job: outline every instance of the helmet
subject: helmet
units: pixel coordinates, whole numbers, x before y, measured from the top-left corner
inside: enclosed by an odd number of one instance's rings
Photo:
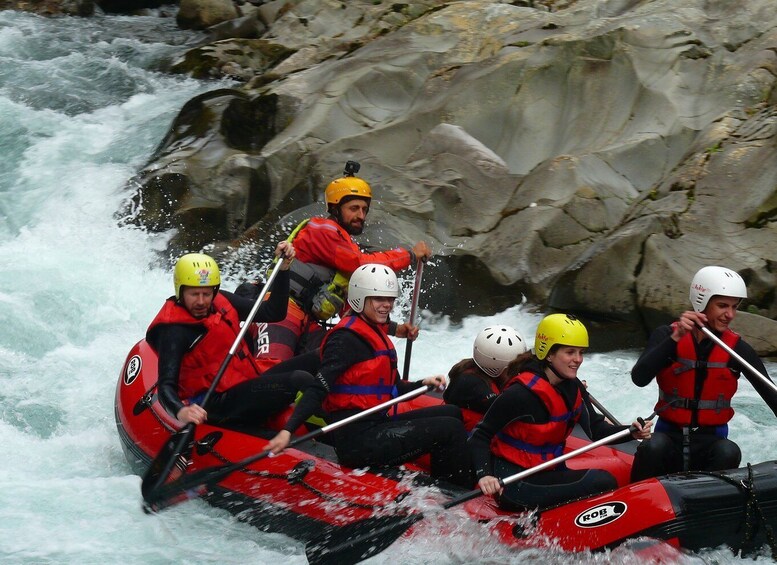
[[[495,325],[483,329],[475,339],[473,347],[473,358],[478,367],[491,377],[498,377],[509,363],[519,355],[527,351],[526,345],[520,334],[513,328],[503,325]]]
[[[537,328],[535,339],[535,353],[538,359],[543,360],[553,346],[558,344],[576,347],[589,347],[588,333],[584,325],[574,316],[567,314],[552,314],[544,317]]]
[[[174,270],[174,285],[176,298],[180,299],[180,292],[181,286],[206,287],[218,287],[220,284],[220,273],[217,265],[214,259],[207,255],[199,253],[191,253],[183,256],[177,260]]]
[[[359,313],[363,311],[365,298],[373,296],[392,297],[396,298],[400,292],[396,275],[391,268],[378,264],[365,264],[356,269],[350,278],[348,290],[348,303],[355,312]]]
[[[690,286],[690,301],[694,310],[699,313],[704,310],[712,296],[718,295],[742,299],[747,298],[747,291],[745,283],[741,276],[735,271],[720,266],[707,266],[699,270],[694,276]]]
[[[339,204],[344,197],[351,196],[368,200],[371,200],[372,196],[371,190],[369,184],[362,179],[354,176],[345,176],[334,180],[328,185],[325,191],[325,198],[327,206],[335,205]]]

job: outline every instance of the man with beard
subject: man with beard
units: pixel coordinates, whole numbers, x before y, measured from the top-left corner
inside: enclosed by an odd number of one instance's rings
[[[291,267],[290,299],[287,316],[282,322],[267,324],[258,340],[259,347],[258,356],[280,360],[287,360],[297,355],[318,349],[326,330],[325,322],[340,312],[345,304],[349,278],[358,267],[369,263],[385,265],[395,271],[402,270],[422,259],[431,257],[431,251],[425,242],[419,241],[411,248],[398,247],[390,250],[368,253],[364,253],[351,237],[362,233],[373,195],[369,184],[355,175],[361,167],[355,161],[347,161],[343,177],[333,180],[327,187],[325,193],[328,217],[311,217],[298,225],[288,239],[296,249],[296,258]],[[418,330],[406,324],[398,327],[393,323],[388,329],[389,334],[413,339]]]

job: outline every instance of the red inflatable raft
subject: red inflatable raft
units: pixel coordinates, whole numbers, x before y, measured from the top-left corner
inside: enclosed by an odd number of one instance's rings
[[[567,461],[570,468],[602,467],[617,477],[620,487],[612,492],[521,515],[510,515],[498,509],[490,497],[480,497],[463,504],[455,511],[487,525],[495,539],[518,548],[548,544],[567,551],[598,550],[615,547],[630,539],[646,537],[665,541],[672,546],[691,550],[726,545],[735,551],[755,549],[772,540],[771,531],[777,524],[777,462],[768,462],[720,473],[682,473],[627,485],[635,441],[613,447],[600,447]],[[340,530],[358,548],[358,536],[349,537],[363,525],[375,536],[379,519],[391,525],[392,516],[413,514],[413,508],[408,508],[409,494],[421,490],[437,493],[437,497],[456,497],[466,491],[443,485],[438,489],[418,489],[432,483],[423,472],[423,461],[396,469],[351,469],[338,465],[332,447],[321,441],[310,440],[275,457],[262,459],[231,473],[202,495],[211,504],[225,509],[262,530],[283,533],[301,541],[326,542]],[[142,474],[179,425],[156,400],[157,360],[154,351],[142,340],[130,350],[120,374],[115,397],[116,422],[125,454],[134,471]],[[241,431],[204,425],[196,426],[194,447],[188,455],[187,473],[230,464],[263,451],[273,429]],[[399,406],[402,410],[441,401],[429,394]],[[569,451],[587,445],[589,441],[574,434],[568,442]],[[405,530],[394,528],[389,535]]]

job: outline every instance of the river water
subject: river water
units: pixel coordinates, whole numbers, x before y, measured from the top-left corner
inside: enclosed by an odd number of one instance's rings
[[[197,500],[150,517],[141,512],[139,481],[124,460],[114,422],[113,399],[118,374],[128,349],[140,338],[165,297],[172,293],[171,273],[156,261],[170,234],[150,234],[133,227],[118,227],[115,214],[126,197],[125,183],[153,152],[179,108],[190,98],[223,85],[170,76],[156,70],[198,36],[176,30],[173,20],[155,17],[111,17],[46,19],[8,11],[0,13],[0,277],[5,283],[0,290],[0,434],[5,445],[0,473],[0,563],[29,564],[306,563],[301,545],[288,537],[262,533]],[[538,551],[510,553],[474,532],[460,531],[455,538],[428,536],[398,543],[372,560],[376,563],[631,563],[636,558],[627,550],[595,555]],[[429,316],[413,349],[411,368],[413,378],[446,372],[455,361],[470,355],[472,339],[488,323],[508,323],[531,337],[541,315],[521,304],[488,317],[471,317],[456,325],[443,316]],[[628,420],[651,412],[656,391],[633,388],[627,375],[638,353],[632,350],[589,355],[580,373],[593,393],[618,417]],[[746,382],[734,402],[738,413],[732,425],[732,436],[741,444],[746,462],[777,458],[777,432],[773,416]],[[683,558],[684,562],[753,562],[721,549]],[[225,273],[225,289],[233,288],[251,269]]]

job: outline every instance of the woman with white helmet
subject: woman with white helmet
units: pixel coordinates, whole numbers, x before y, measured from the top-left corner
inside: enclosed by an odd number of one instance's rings
[[[452,367],[448,373],[449,383],[443,395],[445,402],[475,412],[477,416],[484,414],[491,405],[510,377],[506,370],[509,364],[521,355],[527,355],[528,348],[521,334],[511,327],[504,325],[490,325],[479,332],[474,341],[472,357],[461,360]]]
[[[748,296],[745,282],[737,272],[720,266],[707,266],[697,271],[690,285],[691,310],[683,312],[677,321],[654,330],[644,351],[632,369],[632,381],[642,388],[656,379],[660,391],[656,409],[661,410],[654,435],[650,440],[642,443],[637,451],[632,471],[633,481],[672,472],[687,470],[712,471],[738,467],[741,459],[740,448],[728,437],[728,423],[735,413],[730,402],[737,389],[739,376],[743,373],[777,416],[777,395],[765,382],[751,376],[737,360],[700,330],[705,325],[737,354],[765,376],[766,370],[752,347],[729,328],[736,315],[739,304]]]
[[[322,343],[320,368],[313,385],[307,388],[284,428],[270,441],[268,448],[277,454],[288,445],[293,431],[323,406],[329,423],[339,421],[424,385],[442,388],[445,384],[445,376],[432,376],[416,382],[403,381],[398,376],[396,351],[387,334],[389,316],[399,291],[396,275],[390,268],[377,264],[368,264],[357,268],[350,279],[347,299],[351,310],[327,335]],[[471,468],[466,447],[467,436],[460,409],[455,406],[439,405],[397,414],[388,412],[365,417],[332,432],[333,443],[340,462],[351,467],[399,465],[426,453],[430,453],[432,477],[471,487]]]
[[[587,329],[577,318],[566,314],[551,314],[542,319],[536,331],[534,353],[509,366],[510,380],[494,401],[481,422],[474,428],[469,444],[478,484],[483,493],[496,496],[501,508],[512,511],[545,507],[617,488],[617,481],[609,472],[599,469],[569,469],[563,464],[502,487],[499,480],[562,455],[567,438],[577,423],[593,441],[603,438],[628,427],[612,425],[593,409],[584,386],[576,376],[589,343]],[[633,438],[649,437],[651,423],[634,422]]]

